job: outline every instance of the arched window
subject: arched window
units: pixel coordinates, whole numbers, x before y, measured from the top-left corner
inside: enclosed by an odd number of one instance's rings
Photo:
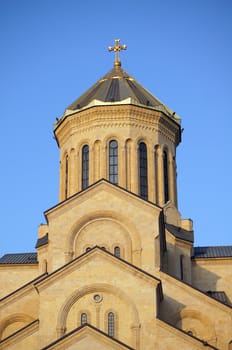
[[[120,257],[120,247],[116,246],[114,249],[114,254],[116,257]]]
[[[159,195],[158,176],[158,170],[159,172],[158,165],[158,146],[156,146],[154,152],[154,172],[155,178],[154,178],[155,194],[155,203],[159,204],[158,203]]]
[[[113,140],[109,142],[109,181],[112,183],[117,185],[118,183],[118,145],[117,141]]]
[[[108,315],[108,334],[110,337],[114,337],[115,329],[115,319],[114,314],[113,312],[109,312]]]
[[[82,313],[81,316],[81,325],[85,325],[87,322],[87,314],[86,313]]]
[[[184,257],[183,255],[180,255],[180,279],[183,280],[184,276],[184,269],[183,265]]]
[[[89,183],[89,147],[90,146],[86,145],[82,148],[82,189],[84,189],[88,187]]]
[[[145,143],[143,142],[142,141],[139,145],[139,188],[139,194],[142,198],[147,200],[148,198],[148,186],[147,167],[147,148]]]
[[[169,187],[168,170],[168,157],[167,152],[165,149],[163,152],[163,169],[164,185],[164,198],[165,204],[169,199]]]
[[[66,155],[65,162],[65,199],[67,199],[68,195],[68,185],[69,169],[69,162],[68,155]]]

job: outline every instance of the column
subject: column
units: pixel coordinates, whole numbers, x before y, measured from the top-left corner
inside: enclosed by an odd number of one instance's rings
[[[119,145],[118,143],[118,148],[119,152],[118,157],[118,166],[119,176],[119,180],[118,182],[119,186],[126,188],[128,186],[126,185],[127,179],[127,172],[126,155],[126,149],[125,144],[124,142],[122,146],[121,144]]]

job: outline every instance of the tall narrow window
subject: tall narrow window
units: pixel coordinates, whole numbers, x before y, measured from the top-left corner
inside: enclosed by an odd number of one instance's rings
[[[116,257],[120,257],[120,247],[116,246],[114,249],[114,254]]]
[[[167,152],[168,151],[164,150],[163,155],[163,168],[164,184],[164,198],[165,204],[169,199],[169,187],[168,170],[168,157]]]
[[[154,171],[155,179],[154,177],[155,193],[155,203],[159,204],[158,203],[159,199],[159,194],[158,177],[158,149],[156,145],[154,152]]]
[[[109,142],[109,181],[112,183],[117,185],[118,183],[118,145],[117,141],[113,140]]]
[[[139,194],[142,198],[147,200],[148,198],[148,186],[147,167],[147,148],[145,143],[141,142],[139,145]]]
[[[89,147],[90,146],[86,145],[82,148],[82,189],[84,189],[88,187],[89,183]]]
[[[180,255],[180,279],[183,280],[184,274],[183,264],[184,256],[182,255]]]
[[[81,316],[81,325],[85,325],[87,322],[87,314],[86,313],[82,313]]]
[[[110,337],[114,337],[115,329],[115,319],[114,314],[113,312],[109,312],[108,315],[108,334]]]
[[[65,162],[65,199],[67,199],[68,195],[68,185],[69,169],[69,162],[68,155],[66,155]]]

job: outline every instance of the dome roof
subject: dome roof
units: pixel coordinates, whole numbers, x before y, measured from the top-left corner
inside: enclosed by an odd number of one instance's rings
[[[66,110],[74,110],[83,108],[90,104],[93,100],[97,100],[106,103],[110,103],[119,102],[130,98],[133,103],[153,107],[164,106],[161,101],[160,101],[149,92],[124,70],[119,66],[113,66],[115,67],[99,80],[81,96],[70,105]]]

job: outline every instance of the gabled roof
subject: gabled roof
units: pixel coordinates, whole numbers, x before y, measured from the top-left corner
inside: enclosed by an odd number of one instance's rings
[[[125,188],[118,185],[112,183],[108,180],[104,178],[103,177],[86,188],[80,191],[75,193],[66,199],[58,203],[44,212],[45,217],[47,220],[47,215],[52,211],[57,209],[61,207],[65,204],[69,202],[90,191],[95,189],[95,190],[99,191],[99,186],[107,186],[107,188],[111,188],[114,192],[115,194],[115,189],[120,192],[125,194],[131,196],[131,198],[137,199],[141,202],[146,203],[146,205],[151,206],[149,207],[156,208],[160,213],[162,209],[158,204],[157,204],[150,201],[144,199],[137,194],[128,190]]]
[[[0,264],[36,264],[38,263],[37,258],[37,254],[36,252],[34,253],[20,253],[6,254],[0,258]]]
[[[194,249],[194,253],[193,258],[219,258],[232,257],[232,246],[206,246],[202,247],[195,247]]]
[[[106,259],[108,259],[115,263],[117,262],[124,267],[124,271],[128,270],[132,271],[134,276],[140,276],[140,278],[145,278],[153,283],[155,282],[159,295],[160,302],[163,297],[163,293],[162,289],[161,280],[155,276],[130,263],[123,259],[116,256],[110,252],[98,246],[95,246],[72,260],[66,264],[60,267],[56,270],[52,272],[42,279],[34,284],[38,287],[43,284],[49,283],[53,278],[57,278],[61,274],[69,269],[71,271],[76,264],[81,263],[85,258],[89,256],[93,258],[99,255]]]
[[[70,340],[74,337],[80,333],[82,333],[82,338],[84,334],[91,334],[95,336],[100,336],[100,338],[104,339],[108,342],[114,344],[114,347],[117,346],[117,348],[122,349],[135,350],[119,340],[116,339],[108,336],[108,334],[89,324],[85,324],[85,325],[79,327],[66,334],[62,337],[43,348],[40,350],[46,350],[54,348],[55,349],[57,345],[64,342],[65,341]]]

